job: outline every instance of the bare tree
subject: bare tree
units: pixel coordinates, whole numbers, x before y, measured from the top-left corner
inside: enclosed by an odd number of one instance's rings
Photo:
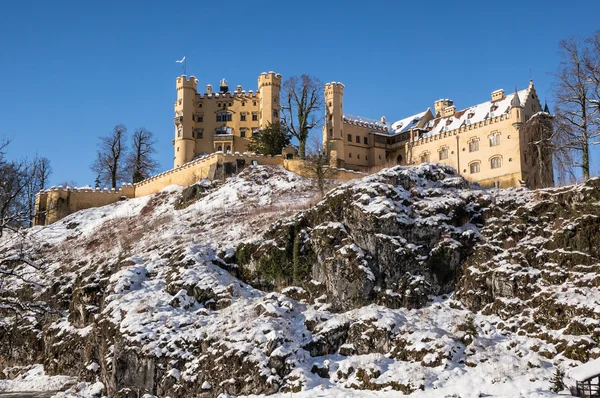
[[[311,140],[308,150],[308,155],[303,165],[303,170],[307,175],[309,177],[314,179],[321,196],[323,196],[329,180],[335,179],[339,171],[334,167],[330,167],[330,161],[331,143],[328,141],[324,144],[319,140],[313,137]]]
[[[320,125],[323,115],[323,83],[317,78],[304,74],[299,77],[293,76],[286,80],[283,85],[282,94],[283,99],[282,114],[282,124],[299,142],[299,155],[301,159],[305,159],[306,155],[306,144],[310,130]]]
[[[593,120],[596,125],[600,125],[600,30],[598,30],[590,37],[585,40],[587,46],[583,57],[583,61],[587,76],[591,85],[590,99],[589,100],[594,113]]]
[[[30,165],[25,161],[8,161],[5,156],[5,151],[10,141],[3,138],[0,142],[0,235],[1,237],[5,229],[15,230],[19,228],[30,224],[33,205],[31,205],[31,198],[36,196],[31,191],[31,181],[33,177]]]
[[[560,42],[560,51],[562,58],[555,79],[554,89],[556,106],[555,139],[555,146],[561,145],[564,153],[568,153],[571,158],[576,160],[573,166],[581,168],[584,180],[590,179],[590,145],[600,143],[600,132],[599,125],[593,116],[598,110],[593,101],[593,92],[594,84],[589,71],[586,67],[586,59],[591,58],[590,49],[580,39],[571,38]]]
[[[127,171],[131,178],[133,183],[139,182],[149,177],[158,170],[159,164],[152,156],[156,151],[154,147],[156,142],[152,132],[142,127],[137,129],[133,135],[133,143],[131,151],[127,157]]]
[[[50,164],[50,160],[45,157],[40,157],[36,155],[34,159],[34,178],[36,179],[39,190],[46,189],[50,175],[52,174],[52,168]]]
[[[124,125],[120,124],[114,127],[112,132],[108,136],[100,137],[100,141],[96,159],[90,168],[100,176],[101,181],[111,185],[112,188],[117,189],[117,182],[122,181],[124,174],[124,166],[126,150],[125,137],[127,129]]]

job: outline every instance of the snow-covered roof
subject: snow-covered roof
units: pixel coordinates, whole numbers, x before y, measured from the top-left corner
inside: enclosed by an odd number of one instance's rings
[[[392,128],[395,134],[397,134],[405,132],[416,127],[419,122],[425,115],[429,109],[422,112],[405,118],[397,121],[392,124]]]
[[[568,370],[567,375],[572,378],[578,381],[582,382],[590,379],[600,374],[600,358],[593,360],[574,368]]]
[[[347,114],[343,114],[343,120],[348,123],[352,123],[363,124],[367,125],[373,128],[387,129],[389,130],[391,126],[390,124],[382,122],[383,121],[379,120],[358,116]]]
[[[445,131],[450,131],[458,128],[464,125],[474,124],[500,115],[508,113],[511,107],[511,102],[515,94],[513,93],[505,96],[503,99],[495,101],[488,101],[465,109],[457,112],[453,116],[435,118],[426,124],[425,128],[430,130],[422,136],[424,138],[433,136]],[[521,104],[524,104],[528,94],[528,88],[517,92]]]

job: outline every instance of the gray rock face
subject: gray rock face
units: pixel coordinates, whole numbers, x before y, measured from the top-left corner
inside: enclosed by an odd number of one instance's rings
[[[315,207],[300,214],[293,219],[277,223],[266,236],[266,243],[256,245],[248,267],[255,270],[254,279],[274,277],[263,272],[260,263],[269,257],[282,270],[295,268],[294,258],[312,258],[309,270],[300,281],[294,277],[293,283],[306,283],[311,279],[321,284],[334,307],[342,311],[376,302],[394,308],[402,307],[417,308],[426,304],[428,295],[447,294],[454,289],[459,268],[471,252],[478,236],[476,224],[480,222],[482,209],[490,203],[491,198],[487,193],[454,174],[453,169],[439,165],[424,165],[411,168],[395,167],[357,181],[350,182],[331,192]],[[286,257],[276,259],[268,256],[274,246],[276,254],[290,252],[285,250],[300,232],[305,233],[304,244],[297,254],[291,253]],[[285,283],[286,274],[282,271],[277,284]]]

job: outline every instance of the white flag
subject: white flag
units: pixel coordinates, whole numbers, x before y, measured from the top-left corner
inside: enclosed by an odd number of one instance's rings
[[[180,60],[176,60],[176,63],[183,63],[185,61],[186,57],[185,56]]]

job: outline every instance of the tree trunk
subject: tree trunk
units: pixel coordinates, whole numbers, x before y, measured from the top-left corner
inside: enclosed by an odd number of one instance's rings
[[[306,156],[305,155],[306,144],[306,140],[299,140],[299,155],[300,159],[304,160]]]
[[[587,141],[583,144],[582,149],[582,169],[584,181],[585,181],[589,180],[590,176],[589,154],[589,145]]]

